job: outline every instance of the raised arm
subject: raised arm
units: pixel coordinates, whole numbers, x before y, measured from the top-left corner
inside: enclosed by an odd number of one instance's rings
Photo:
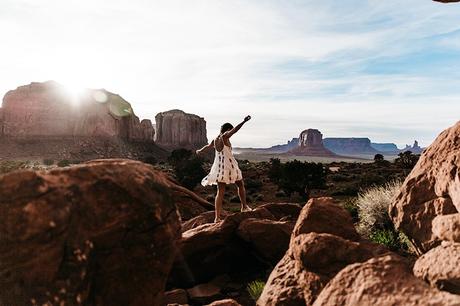
[[[251,115],[250,117],[249,115],[245,117],[244,120],[232,129],[231,130],[224,133],[222,137],[229,138],[234,134],[239,131],[244,124],[251,119]]]
[[[211,143],[208,144],[202,147],[201,149],[197,150],[196,149],[196,154],[198,155],[205,151],[210,150],[208,149],[214,148],[214,140],[212,140]]]

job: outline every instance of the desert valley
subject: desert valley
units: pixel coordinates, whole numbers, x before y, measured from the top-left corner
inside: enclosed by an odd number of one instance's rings
[[[354,1],[145,1],[3,0],[0,16],[2,42],[0,75],[0,306],[400,306],[460,306],[460,89],[457,84],[460,61],[460,0]]]

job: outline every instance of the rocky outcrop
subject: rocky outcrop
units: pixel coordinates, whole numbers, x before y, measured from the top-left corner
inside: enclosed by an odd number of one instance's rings
[[[352,219],[343,208],[333,202],[331,198],[321,198],[310,200],[302,210],[291,236],[289,249],[271,273],[257,305],[263,306],[278,305],[311,305],[328,281],[338,272],[346,266],[353,263],[366,261],[371,258],[387,252],[385,248],[369,242],[361,241],[353,226]]]
[[[189,114],[179,110],[171,110],[157,114],[155,118],[156,122],[156,143],[167,149],[175,149],[179,148],[196,149],[206,144],[207,144],[206,127],[206,122],[203,118],[193,114]]]
[[[329,150],[324,147],[323,142],[322,136],[321,132],[315,129],[308,129],[303,131],[302,131],[299,137],[299,144],[296,148],[292,149],[287,153],[301,156],[335,156],[335,154]]]
[[[13,138],[62,137],[114,137],[130,141],[154,142],[154,131],[151,122],[147,120],[141,123],[134,113],[130,104],[120,96],[102,89],[98,90],[88,89],[77,96],[70,95],[63,86],[53,81],[42,83],[32,83],[8,92],[3,99],[1,136]]]
[[[460,150],[460,121],[457,124],[441,133],[430,147],[425,150],[415,167],[406,179],[399,193],[394,201],[390,206],[390,215],[396,227],[407,235],[412,241],[419,252],[424,253],[440,243],[440,239],[432,232],[432,223],[435,216],[456,213],[460,208],[460,160],[457,155]]]
[[[169,279],[170,287],[181,288],[187,288],[197,284],[206,282],[219,275],[244,271],[252,271],[266,268],[268,264],[276,264],[284,254],[288,246],[291,232],[300,211],[300,206],[295,204],[268,204],[258,207],[253,211],[237,213],[229,215],[220,223],[203,223],[208,219],[212,222],[210,213],[206,213],[186,222],[188,230],[184,232],[180,245],[180,250]],[[268,247],[273,241],[277,242],[277,247]]]
[[[430,305],[434,306],[455,305],[460,305],[460,296],[442,292],[432,288],[422,281],[418,279],[412,274],[408,264],[405,260],[395,254],[392,254],[376,258],[373,258],[363,263],[359,263],[348,266],[338,273],[327,285],[320,293],[313,306],[339,305],[355,305],[359,306],[376,305],[382,306],[403,305]]]
[[[0,290],[0,305],[160,305],[167,277],[175,255],[180,234],[180,222],[174,203],[174,193],[165,177],[146,164],[125,160],[100,160],[72,167],[38,172],[29,171],[12,173],[0,177],[0,276],[2,283]]]
[[[433,219],[432,226],[432,230],[434,235],[440,239],[444,241],[459,242],[460,244],[460,213],[456,213],[458,214],[442,215],[438,216]]]
[[[369,138],[325,138],[323,141],[325,147],[331,151],[337,154],[349,155],[360,154],[375,154],[379,152],[371,146],[371,142]]]
[[[443,242],[441,246],[436,247],[420,257],[416,262],[413,269],[415,275],[421,279],[425,280],[434,287],[460,295],[460,243],[447,243]]]
[[[433,0],[433,1],[445,3],[449,3],[460,2],[460,0]]]
[[[400,151],[404,152],[409,151],[415,154],[420,154],[422,153],[424,149],[423,148],[419,146],[419,144],[417,140],[415,140],[413,145],[406,145],[404,149]]]

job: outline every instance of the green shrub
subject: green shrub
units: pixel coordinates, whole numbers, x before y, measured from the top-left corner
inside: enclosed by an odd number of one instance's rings
[[[259,179],[255,179],[249,178],[244,180],[245,186],[248,189],[260,189],[263,185],[262,181]]]
[[[406,151],[398,154],[398,158],[396,158],[394,162],[401,167],[407,169],[411,169],[415,166],[418,161],[420,157],[420,155],[416,155],[414,154],[410,151]]]
[[[356,204],[356,200],[354,199],[348,199],[348,200],[344,202],[343,207],[349,212],[352,217],[354,223],[358,222],[359,220],[359,214],[358,207]]]
[[[49,166],[50,166],[54,164],[54,160],[52,159],[44,159],[43,162],[44,165]]]
[[[249,283],[247,287],[247,290],[249,294],[254,301],[257,301],[261,295],[265,286],[265,282],[261,280],[256,280],[254,281]]]
[[[399,234],[396,230],[392,229],[378,229],[371,233],[369,237],[370,240],[376,243],[382,244],[389,248],[390,250],[395,251],[396,251],[403,248],[407,248],[407,247],[403,245],[403,244],[399,238]]]
[[[279,159],[271,159],[270,161],[269,176],[270,180],[276,184],[288,194],[286,195],[290,195],[294,192],[298,192],[304,199],[309,197],[309,193],[311,189],[325,188],[327,169],[320,163],[301,162],[297,160],[281,163]]]
[[[27,169],[28,167],[28,162],[20,161],[4,161],[0,162],[0,174],[3,174],[8,173],[13,171]]]
[[[192,190],[197,186],[206,175],[206,172],[203,167],[203,160],[195,155],[191,151],[184,149],[179,149],[173,151],[168,159],[168,161],[172,166],[176,177],[179,183],[185,187]]]
[[[62,167],[66,167],[70,166],[71,162],[69,160],[65,159],[60,161],[57,163],[57,166]]]

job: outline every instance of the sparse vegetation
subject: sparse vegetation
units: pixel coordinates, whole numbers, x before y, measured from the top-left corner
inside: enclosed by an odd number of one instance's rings
[[[193,190],[201,181],[206,175],[206,172],[203,167],[203,160],[199,157],[194,155],[191,151],[184,149],[179,149],[173,151],[168,159],[168,163],[169,162],[173,168],[174,173],[176,177],[180,184],[189,189]]]
[[[49,166],[50,166],[54,164],[54,160],[52,159],[44,159],[43,162],[44,165]]]
[[[302,162],[297,160],[281,163],[279,159],[272,159],[269,171],[269,176],[271,180],[287,193],[287,195],[291,195],[294,192],[298,192],[304,199],[308,198],[312,189],[320,189],[325,187],[327,170],[321,163],[316,163]]]
[[[257,301],[261,295],[265,286],[265,282],[261,280],[256,280],[254,281],[249,283],[247,287],[247,290],[249,294],[254,301]]]
[[[60,161],[57,164],[58,167],[67,167],[71,165],[71,162],[69,160],[65,159]]]
[[[395,159],[395,163],[399,165],[401,167],[407,169],[411,169],[415,166],[418,161],[420,157],[420,155],[416,155],[414,154],[410,151],[406,151],[398,154],[398,158]]]
[[[402,185],[401,181],[394,181],[384,185],[372,187],[361,193],[359,195],[355,202],[358,212],[358,220],[359,218],[357,229],[362,235],[375,242],[385,245],[391,250],[395,251],[408,249],[407,239],[404,239],[404,236],[396,230],[389,216],[388,211],[390,204]]]

